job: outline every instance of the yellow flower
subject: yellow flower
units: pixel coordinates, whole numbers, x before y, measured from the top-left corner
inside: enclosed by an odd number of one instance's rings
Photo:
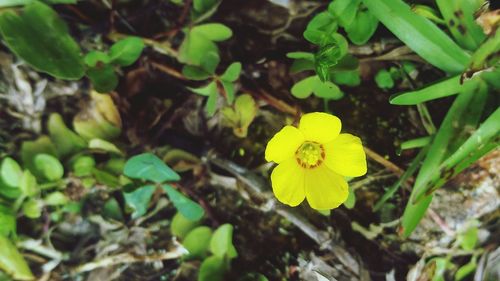
[[[341,120],[335,116],[326,113],[314,112],[302,116],[298,128],[291,126],[286,126],[282,129],[268,142],[265,153],[265,159],[279,164],[273,171],[271,177],[273,192],[279,201],[293,207],[298,205],[306,198],[312,208],[320,210],[324,210],[336,208],[348,198],[348,186],[344,177],[354,177],[363,175],[367,172],[366,158],[360,138],[349,134],[340,134],[341,128]]]

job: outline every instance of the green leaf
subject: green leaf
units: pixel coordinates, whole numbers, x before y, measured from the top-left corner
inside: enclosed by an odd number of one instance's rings
[[[313,90],[316,96],[321,98],[328,99],[338,100],[342,98],[344,94],[343,93],[339,88],[338,86],[329,81],[323,82],[319,80],[317,80],[315,86]]]
[[[247,136],[248,128],[254,119],[256,115],[257,111],[257,106],[254,100],[251,95],[245,94],[241,95],[237,98],[233,107],[226,107],[222,109],[222,113],[224,117],[224,121],[228,123],[229,126],[233,128],[233,131],[235,135],[242,138]]]
[[[465,232],[459,234],[458,239],[457,239],[461,247],[466,251],[471,251],[475,248],[478,241],[478,229],[477,225],[473,225],[469,227],[468,227]]]
[[[403,150],[407,150],[416,148],[420,148],[428,145],[432,139],[432,136],[424,136],[426,137],[422,137],[406,141],[402,143],[401,144],[397,152],[398,155],[400,155]]]
[[[471,63],[469,67],[468,72],[475,72],[491,67],[497,68],[495,77],[498,77],[498,70],[499,66],[498,64],[500,60],[499,56],[495,55],[496,53],[500,52],[500,32],[495,32],[482,44],[479,47],[473,54],[471,59]],[[483,72],[481,76],[485,76]],[[495,72],[494,70],[489,72]]]
[[[435,265],[434,275],[433,276],[432,281],[445,281],[444,276],[447,266],[448,268],[449,261],[445,258],[435,258],[428,262],[430,263],[434,263]]]
[[[61,192],[57,191],[56,191],[49,194],[43,198],[44,203],[49,206],[57,206],[66,205],[69,201],[68,197]]]
[[[481,6],[475,3],[479,3],[479,1],[461,0],[450,1],[446,0],[436,0],[436,3],[452,35],[461,46],[469,50],[475,50],[486,37],[482,29],[475,21],[475,13]]]
[[[427,19],[412,12],[410,7],[401,0],[363,0],[363,3],[369,8],[370,12],[374,15],[393,33],[410,48],[431,64],[449,73],[461,73],[469,61],[470,56],[454,42],[441,30],[437,26]]]
[[[165,184],[162,187],[178,211],[186,218],[193,221],[197,221],[201,219],[204,215],[204,211],[201,206],[173,188],[172,186]]]
[[[214,7],[217,3],[219,1],[215,0],[193,0],[193,7],[196,12],[200,13],[204,13],[208,11]]]
[[[29,170],[25,170],[22,175],[20,182],[20,186],[19,187],[23,194],[28,197],[32,197],[40,193],[40,188],[39,188],[35,177]]]
[[[75,175],[75,176],[80,177],[90,176],[96,164],[96,163],[93,157],[88,155],[81,155],[83,156],[78,156],[72,163],[72,168]]]
[[[20,182],[21,176],[23,172],[19,164],[13,159],[9,157],[5,157],[2,161],[0,168],[0,181],[5,185],[8,187],[13,188],[17,188],[20,186]]]
[[[29,169],[38,179],[44,177],[40,173],[35,166],[34,161],[35,156],[42,153],[44,154],[48,154],[53,156],[57,156],[56,149],[54,145],[51,141],[49,137],[45,136],[40,136],[39,138],[33,141],[24,141],[21,146],[21,157],[24,167]]]
[[[224,275],[228,268],[225,260],[216,256],[212,256],[205,259],[202,263],[199,270],[198,277],[197,281],[224,281]]]
[[[177,212],[173,218],[171,224],[170,229],[172,234],[182,239],[192,230],[198,226],[199,226],[200,222],[199,220],[194,221],[189,219],[188,219],[179,212]]]
[[[316,77],[318,76],[310,76],[294,84],[291,90],[292,95],[296,97],[296,98],[303,99],[309,97],[312,93],[316,84],[316,81],[320,79]]]
[[[31,198],[24,202],[22,206],[23,214],[27,217],[31,219],[36,219],[40,217],[41,216],[42,208],[41,202],[35,199]]]
[[[220,77],[221,80],[232,82],[236,81],[239,77],[241,72],[242,66],[240,62],[233,62],[225,71]]]
[[[393,79],[391,75],[387,70],[383,69],[377,73],[375,77],[375,81],[378,87],[384,89],[390,89],[394,87],[394,83]]]
[[[60,114],[56,113],[52,113],[49,117],[47,124],[47,128],[51,139],[54,144],[59,156],[62,157],[75,154],[81,151],[87,147],[85,140],[84,140],[74,132],[67,127],[64,122]]]
[[[210,242],[210,251],[216,256],[222,258],[226,257],[230,259],[237,257],[237,253],[232,242],[233,236],[233,226],[230,224],[223,224],[215,231]]]
[[[111,187],[115,187],[114,188],[122,186],[120,179],[116,176],[106,171],[100,169],[94,168],[92,170],[92,174],[95,178],[95,180],[101,184]]]
[[[0,204],[0,225],[3,227],[0,227],[0,236],[6,236],[4,237],[15,236],[16,234],[16,218],[15,214],[12,209]]]
[[[348,187],[349,191],[348,195],[347,200],[343,203],[346,208],[350,209],[354,208],[356,201],[356,196],[354,191],[350,185]]]
[[[285,55],[289,58],[296,59],[304,59],[312,61],[314,61],[314,55],[313,53],[305,52],[290,52]]]
[[[350,25],[353,21],[356,15],[357,10],[359,5],[361,1],[359,0],[335,0],[330,3],[328,7],[328,11],[337,18],[339,22],[342,27],[346,27]]]
[[[216,44],[212,41],[191,31],[187,31],[186,36],[184,40],[179,48],[179,56],[178,58],[180,62],[191,65],[200,66],[206,54],[213,52],[218,53],[218,48]]]
[[[107,53],[100,51],[91,51],[85,55],[84,60],[85,64],[90,67],[95,67],[99,64],[107,64],[111,62],[111,59]]]
[[[402,218],[403,236],[408,237],[416,227],[418,223],[424,215],[432,199],[432,194],[423,196],[428,189],[427,185],[434,175],[440,175],[439,167],[443,160],[451,153],[450,148],[453,141],[459,140],[459,135],[464,129],[463,125],[474,115],[480,115],[481,110],[474,114],[471,114],[473,109],[470,105],[478,106],[480,109],[484,104],[487,93],[484,91],[478,91],[480,84],[476,83],[467,83],[450,108],[434,138],[417,177],[408,203]]]
[[[199,25],[192,28],[191,33],[195,36],[202,36],[211,41],[219,42],[220,41],[224,41],[228,39],[232,36],[232,30],[228,27],[222,24],[218,23],[208,23],[200,25]]]
[[[372,36],[376,30],[378,26],[378,19],[369,11],[364,9],[360,9],[356,15],[354,19],[345,29],[347,33],[348,37],[354,44],[358,45],[362,45],[366,43]]]
[[[104,205],[103,212],[103,216],[106,218],[112,219],[118,221],[123,221],[124,219],[121,207],[117,200],[115,198],[111,197]]]
[[[219,64],[220,60],[220,58],[217,52],[210,52],[205,54],[201,63],[201,67],[206,71],[211,74],[214,74],[216,69]]]
[[[200,226],[190,231],[182,242],[182,244],[189,252],[188,258],[197,258],[201,259],[207,256],[210,243],[212,236],[212,231],[209,227],[205,226]]]
[[[315,31],[319,31],[326,34],[334,32],[337,30],[337,23],[335,19],[329,12],[325,11],[320,13],[319,13],[313,17],[306,27],[306,30]]]
[[[361,80],[358,69],[353,71],[341,71],[333,73],[331,77],[333,82],[340,85],[353,86],[351,87],[358,86],[361,82]]]
[[[55,77],[63,79],[74,80],[80,79],[84,74],[84,65],[79,46],[69,34],[67,26],[59,17],[57,13],[48,6],[38,1],[34,1],[26,6],[22,14],[18,15],[12,11],[5,11],[0,16],[0,32],[6,45],[18,56],[39,71],[47,73]]]
[[[292,65],[290,68],[290,73],[292,73],[292,74],[307,70],[313,70],[315,69],[314,58],[313,60],[305,59],[296,59],[292,64]]]
[[[468,263],[462,266],[456,271],[454,279],[455,281],[459,281],[462,280],[475,271],[477,267],[477,257],[474,255]]]
[[[210,77],[210,73],[207,72],[203,69],[197,66],[185,65],[182,70],[182,73],[185,78],[192,80],[199,81],[208,79]]]
[[[197,94],[204,96],[210,96],[214,94],[217,94],[217,86],[215,81],[213,81],[211,82],[205,86],[198,88],[190,88],[188,87],[189,90]]]
[[[13,244],[4,236],[0,235],[0,249],[2,249],[0,252],[0,269],[17,280],[34,280],[35,278],[23,257],[18,251],[14,244]]]
[[[151,198],[156,188],[154,185],[147,185],[138,188],[132,192],[128,193],[124,193],[124,198],[127,205],[129,207],[133,210],[131,217],[134,219],[138,218],[146,214]]]
[[[229,82],[227,81],[221,80],[221,83],[225,92],[228,103],[231,104],[234,102],[235,94],[235,87],[233,82]]]
[[[121,66],[128,66],[132,64],[139,58],[141,53],[144,48],[144,43],[142,39],[137,37],[129,37],[122,39],[112,45],[109,51],[109,56],[112,63],[115,63]]]
[[[86,73],[93,85],[95,90],[100,93],[107,93],[113,90],[117,87],[118,83],[118,77],[115,72],[113,66],[106,64],[97,67],[89,68]]]
[[[107,152],[119,155],[124,155],[124,153],[114,144],[110,142],[100,139],[95,138],[90,140],[88,146],[90,149],[94,150]]]
[[[136,179],[149,180],[158,183],[169,181],[176,181],[180,180],[180,176],[174,171],[170,168],[160,159],[152,153],[142,153],[144,154],[137,155],[129,159],[126,163],[124,169],[124,174],[128,177]]]
[[[209,117],[213,116],[214,115],[217,108],[217,104],[218,94],[215,90],[215,92],[212,92],[208,97],[207,101],[205,105],[205,111]]]
[[[56,181],[62,178],[64,174],[64,169],[60,161],[55,157],[49,154],[45,154],[37,154],[34,158],[34,164],[36,169],[41,176],[46,180],[50,182]]]
[[[415,91],[405,92],[394,95],[390,97],[389,102],[395,105],[414,105],[428,101],[456,94],[459,92],[462,87],[460,83],[460,74],[440,81]]]

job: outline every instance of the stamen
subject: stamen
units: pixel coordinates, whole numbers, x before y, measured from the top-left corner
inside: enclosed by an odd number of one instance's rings
[[[298,164],[304,168],[308,168],[310,169],[315,168],[321,165],[325,158],[325,153],[324,148],[322,145],[315,142],[304,142],[297,150],[295,154],[296,158]]]

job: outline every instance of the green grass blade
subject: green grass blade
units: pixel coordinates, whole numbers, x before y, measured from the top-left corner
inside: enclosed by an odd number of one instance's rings
[[[423,17],[412,12],[410,6],[400,0],[363,0],[363,2],[376,17],[393,33],[410,48],[431,64],[449,73],[459,73],[463,71],[468,63],[470,56],[463,50],[450,38],[431,21]]]
[[[390,97],[389,102],[394,105],[415,105],[424,102],[457,94],[460,90],[462,86],[460,83],[460,75],[455,75],[457,76],[450,77],[418,90],[407,92],[397,94]]]

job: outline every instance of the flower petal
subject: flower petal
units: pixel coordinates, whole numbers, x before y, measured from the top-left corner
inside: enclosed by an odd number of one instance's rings
[[[269,162],[273,161],[279,163],[289,158],[293,157],[296,151],[304,141],[303,134],[296,128],[292,126],[285,126],[268,142],[265,153],[265,159]]]
[[[335,172],[344,176],[353,177],[361,176],[367,173],[367,169],[366,156],[360,138],[350,134],[341,134],[332,141],[324,145],[326,157],[325,158],[325,164]]]
[[[326,165],[322,165],[314,169],[307,170],[305,176],[305,189],[307,201],[312,208],[319,210],[326,210],[336,208],[341,204],[347,200],[348,194],[348,186],[344,177],[332,171]]]
[[[283,203],[294,207],[300,204],[305,198],[304,182],[305,170],[298,165],[295,158],[289,158],[277,166],[272,172],[271,177],[273,192],[278,200]]]
[[[319,112],[312,112],[314,113],[309,113],[302,116],[300,122],[299,126],[299,130],[303,133],[306,140],[311,141],[317,142],[321,144],[326,143],[331,141],[339,135],[341,128],[341,122],[339,118],[333,115],[325,113]]]

